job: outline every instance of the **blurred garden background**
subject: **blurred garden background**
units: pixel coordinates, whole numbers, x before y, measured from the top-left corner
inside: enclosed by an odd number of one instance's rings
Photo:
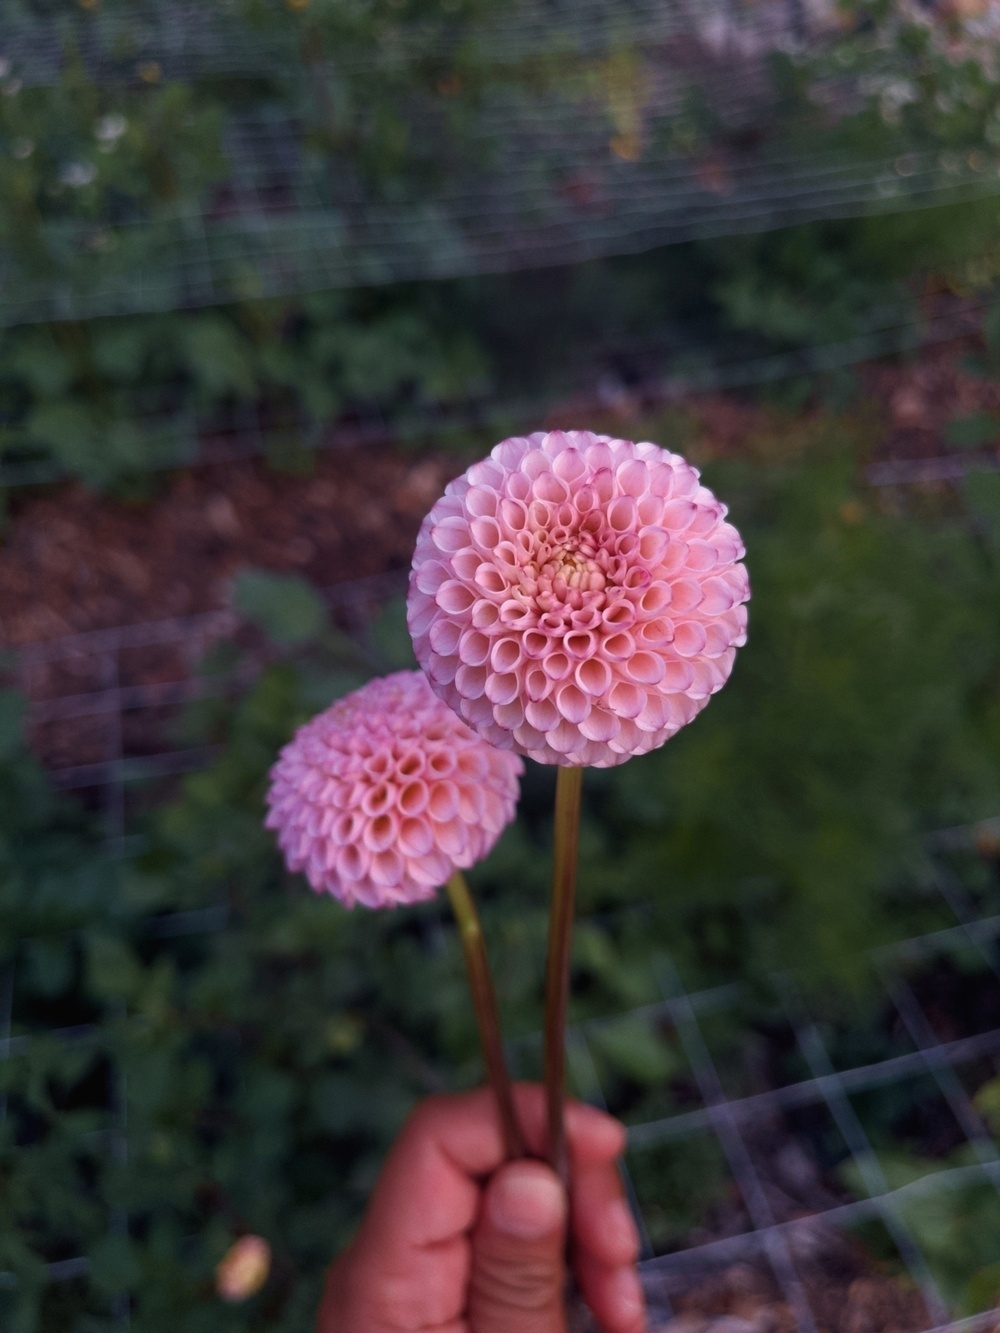
[[[1000,496],[1000,7],[985,0],[711,0],[6,0],[0,22],[0,1321],[3,1333],[307,1333],[326,1263],[352,1232],[387,1145],[417,1097],[481,1079],[460,950],[444,903],[379,915],[345,911],[284,872],[262,820],[267,769],[297,724],[372,674],[411,663],[401,601],[418,524],[447,481],[506,434],[565,425],[657,442],[695,461],[745,536],[751,577],[750,639],[723,694],[663,751],[588,777],[570,1053],[574,1087],[629,1123],[628,1183],[644,1229],[645,1270],[658,1321],[681,1332],[816,1329],[994,1328],[1000,1303]],[[553,773],[529,764],[518,822],[475,873],[514,1064],[537,1075]],[[262,1291],[238,1305],[219,1299],[215,1265],[248,1232],[269,1241],[274,1263]]]

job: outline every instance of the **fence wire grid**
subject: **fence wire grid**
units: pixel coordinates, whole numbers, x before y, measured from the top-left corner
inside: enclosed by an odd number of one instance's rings
[[[661,333],[605,346],[595,360],[558,389],[581,415],[613,409],[626,402],[651,412],[682,399],[685,394],[749,387],[801,376],[839,371],[882,357],[958,340],[981,332],[983,316],[997,300],[998,290],[992,287],[968,296],[940,298],[920,309],[913,298],[885,303],[870,311],[864,327],[850,337],[782,352],[748,353],[730,339],[692,343],[680,328],[665,328]],[[516,423],[526,428],[551,414],[553,389],[517,399],[507,396],[470,402],[428,402],[399,411],[374,403],[359,405],[351,415],[325,421],[301,416],[278,425],[266,423],[254,405],[244,404],[205,417],[190,409],[167,411],[135,402],[128,418],[145,445],[144,471],[225,463],[281,451],[350,447],[410,439],[451,438],[462,432],[510,433]],[[38,448],[27,429],[0,460],[0,488],[32,486],[60,480],[69,474],[53,459],[33,457]],[[869,479],[884,484],[955,477],[972,467],[994,468],[997,455],[965,453],[962,458],[896,461],[881,465]]]
[[[786,974],[771,978],[773,997],[802,1076],[760,1089],[743,1086],[717,1025],[741,1026],[744,998],[733,985],[689,992],[669,955],[660,955],[653,978],[661,999],[626,1015],[579,1024],[569,1032],[569,1067],[578,1095],[615,1111],[601,1050],[608,1031],[623,1021],[669,1034],[685,1067],[687,1105],[665,1104],[663,1114],[629,1123],[625,1178],[644,1246],[641,1271],[655,1325],[684,1329],[684,1295],[714,1277],[747,1268],[764,1273],[797,1328],[809,1333],[822,1327],[814,1277],[828,1255],[840,1253],[855,1229],[877,1227],[900,1272],[908,1275],[922,1298],[923,1330],[980,1330],[1000,1324],[1000,1307],[958,1320],[929,1263],[913,1210],[987,1186],[1000,1199],[1000,1153],[973,1099],[976,1084],[1000,1072],[1000,1026],[982,1024],[969,1031],[941,1031],[940,1016],[928,1010],[912,975],[937,960],[955,958],[989,976],[1000,1000],[1000,887],[977,898],[967,891],[948,859],[978,845],[1000,846],[1000,818],[972,828],[949,829],[928,840],[935,872],[931,892],[950,924],[873,952],[870,958],[897,1036],[889,1057],[845,1062],[831,1042],[831,1030]],[[126,853],[132,793],[204,765],[210,752],[168,748],[164,726],[190,701],[246,682],[191,674],[206,649],[239,631],[234,613],[223,611],[182,619],[89,633],[32,646],[20,655],[21,686],[30,698],[34,737],[56,785],[96,796],[111,849]],[[865,1096],[893,1088],[906,1105],[920,1105],[930,1096],[946,1107],[965,1146],[955,1162],[930,1161],[912,1178],[900,1183],[867,1119]],[[672,1235],[657,1198],[655,1155],[706,1155],[725,1178],[730,1211],[721,1235]],[[405,576],[398,572],[337,586],[326,593],[334,618],[369,652],[366,629],[380,605],[403,590]],[[852,1190],[830,1186],[817,1173],[802,1145],[817,1134],[840,1145],[834,1155],[851,1165]],[[14,1030],[16,979],[10,972],[0,983],[0,1060],[22,1049],[34,1037]],[[224,929],[224,907],[158,917],[155,934],[184,935]],[[122,1162],[128,1153],[127,1091],[118,1078],[108,1151]],[[86,727],[87,762],[80,762],[78,735],[71,764],[52,741],[72,723]],[[89,1262],[81,1255],[48,1265],[51,1282],[86,1278]],[[87,1038],[87,1025],[46,1034],[71,1045]],[[109,1212],[109,1233],[127,1235],[129,1219],[120,1209]],[[116,1329],[130,1328],[127,1297],[113,1309]],[[525,1045],[511,1043],[512,1064],[525,1070]]]
[[[837,42],[835,7],[792,0],[741,7],[632,4],[603,0],[586,10],[529,3],[450,38],[446,27],[402,29],[368,63],[393,69],[423,57],[498,64],[549,57],[566,70],[541,91],[509,77],[484,88],[474,113],[452,118],[434,97],[411,97],[401,109],[414,150],[392,198],[374,193],[357,172],[353,154],[321,149],[328,98],[310,99],[317,77],[332,88],[353,63],[349,46],[304,65],[301,51],[246,29],[238,9],[194,17],[188,5],[146,5],[136,13],[79,14],[62,24],[21,13],[0,30],[0,59],[17,84],[54,78],[65,42],[82,51],[97,79],[158,57],[176,78],[259,70],[291,86],[287,111],[263,105],[228,116],[222,142],[227,172],[201,198],[112,225],[71,218],[43,225],[58,272],[34,273],[10,259],[0,267],[0,321],[6,324],[168,310],[319,290],[500,273],[634,253],[684,240],[751,233],[813,220],[892,212],[994,196],[1000,192],[998,155],[978,140],[937,148],[901,144],[897,151],[849,157],[816,140],[798,144],[784,122],[769,60],[777,51],[801,55]],[[873,87],[909,77],[886,53],[873,73],[817,79],[816,93],[830,119],[865,102]],[[705,105],[720,128],[696,150],[675,144],[675,131],[696,101]],[[986,20],[968,27],[969,41],[989,40]]]

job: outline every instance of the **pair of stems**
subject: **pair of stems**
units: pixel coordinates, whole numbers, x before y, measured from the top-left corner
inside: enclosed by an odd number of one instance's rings
[[[547,1126],[547,1160],[567,1188],[569,1183],[568,1155],[564,1123],[565,1045],[577,868],[582,768],[558,767],[554,824],[554,859],[545,992],[544,1056]],[[496,1002],[480,921],[463,875],[456,871],[446,886],[459,929],[487,1073],[497,1101],[507,1159],[525,1156],[525,1146],[513,1100],[510,1081],[504,1057]]]

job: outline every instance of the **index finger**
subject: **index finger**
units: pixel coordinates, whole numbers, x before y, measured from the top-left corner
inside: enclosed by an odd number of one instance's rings
[[[501,1129],[494,1096],[487,1087],[470,1093],[429,1098],[414,1111],[389,1155],[370,1202],[361,1234],[376,1236],[383,1254],[436,1245],[470,1230],[476,1218],[480,1193],[479,1182],[498,1168],[504,1159]],[[576,1102],[566,1103],[567,1136],[572,1164],[583,1166],[612,1160],[624,1150],[624,1127],[605,1113]],[[546,1138],[544,1090],[537,1084],[517,1084],[513,1093],[530,1153],[542,1157]]]

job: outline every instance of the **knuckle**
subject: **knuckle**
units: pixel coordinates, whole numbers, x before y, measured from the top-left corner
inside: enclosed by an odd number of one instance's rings
[[[475,1302],[505,1309],[537,1313],[545,1310],[559,1300],[562,1283],[561,1274],[554,1270],[553,1265],[541,1258],[526,1258],[514,1264],[500,1256],[482,1254],[477,1257],[472,1280],[472,1295]]]

